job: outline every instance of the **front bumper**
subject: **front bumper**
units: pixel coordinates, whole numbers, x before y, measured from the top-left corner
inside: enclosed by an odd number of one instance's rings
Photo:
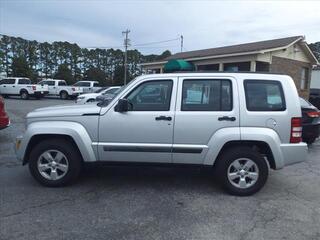
[[[300,142],[302,143],[290,144],[281,144],[280,146],[283,158],[283,166],[286,166],[301,162],[305,161],[306,160],[308,148],[306,143],[304,143]]]

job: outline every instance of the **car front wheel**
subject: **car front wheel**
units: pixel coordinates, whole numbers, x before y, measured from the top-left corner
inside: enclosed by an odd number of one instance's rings
[[[30,154],[29,164],[29,168],[32,175],[37,181],[43,185],[51,187],[57,187],[66,185],[70,183],[76,179],[79,175],[81,170],[81,156],[78,151],[76,147],[70,142],[63,139],[53,139],[49,140],[45,140],[36,145],[32,150]]]
[[[237,147],[229,150],[227,152],[223,153],[217,164],[217,170],[222,184],[226,191],[233,195],[244,196],[252,195],[261,189],[267,181],[269,169],[265,159],[257,152],[251,148],[247,147]]]

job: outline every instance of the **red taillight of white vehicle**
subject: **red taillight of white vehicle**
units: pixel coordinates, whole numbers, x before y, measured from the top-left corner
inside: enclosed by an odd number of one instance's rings
[[[295,117],[291,119],[291,130],[290,139],[290,143],[300,143],[302,140],[302,122],[301,118],[297,117]]]
[[[312,118],[315,118],[320,117],[320,112],[316,111],[310,111],[312,112],[307,112],[307,115]]]
[[[34,90],[36,90],[36,86],[33,85],[32,88],[32,90],[36,91]]]

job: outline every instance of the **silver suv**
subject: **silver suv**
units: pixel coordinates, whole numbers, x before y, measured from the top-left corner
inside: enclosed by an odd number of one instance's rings
[[[27,115],[27,129],[24,136],[18,137],[16,143],[17,157],[25,164],[29,163],[29,168],[34,178],[44,185],[54,187],[68,184],[77,178],[83,164],[88,162],[127,163],[185,164],[202,165],[212,168],[224,187],[229,193],[237,195],[250,195],[261,189],[267,180],[269,169],[280,169],[287,165],[304,161],[307,153],[307,145],[301,142],[301,109],[296,88],[290,76],[280,75],[245,73],[176,73],[168,74],[143,75],[128,84],[111,102],[91,105],[74,105],[50,107],[35,110]]]

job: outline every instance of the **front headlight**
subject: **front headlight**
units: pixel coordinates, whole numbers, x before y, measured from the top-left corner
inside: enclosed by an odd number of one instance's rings
[[[82,96],[78,96],[77,99],[80,100],[84,99],[86,97]]]

